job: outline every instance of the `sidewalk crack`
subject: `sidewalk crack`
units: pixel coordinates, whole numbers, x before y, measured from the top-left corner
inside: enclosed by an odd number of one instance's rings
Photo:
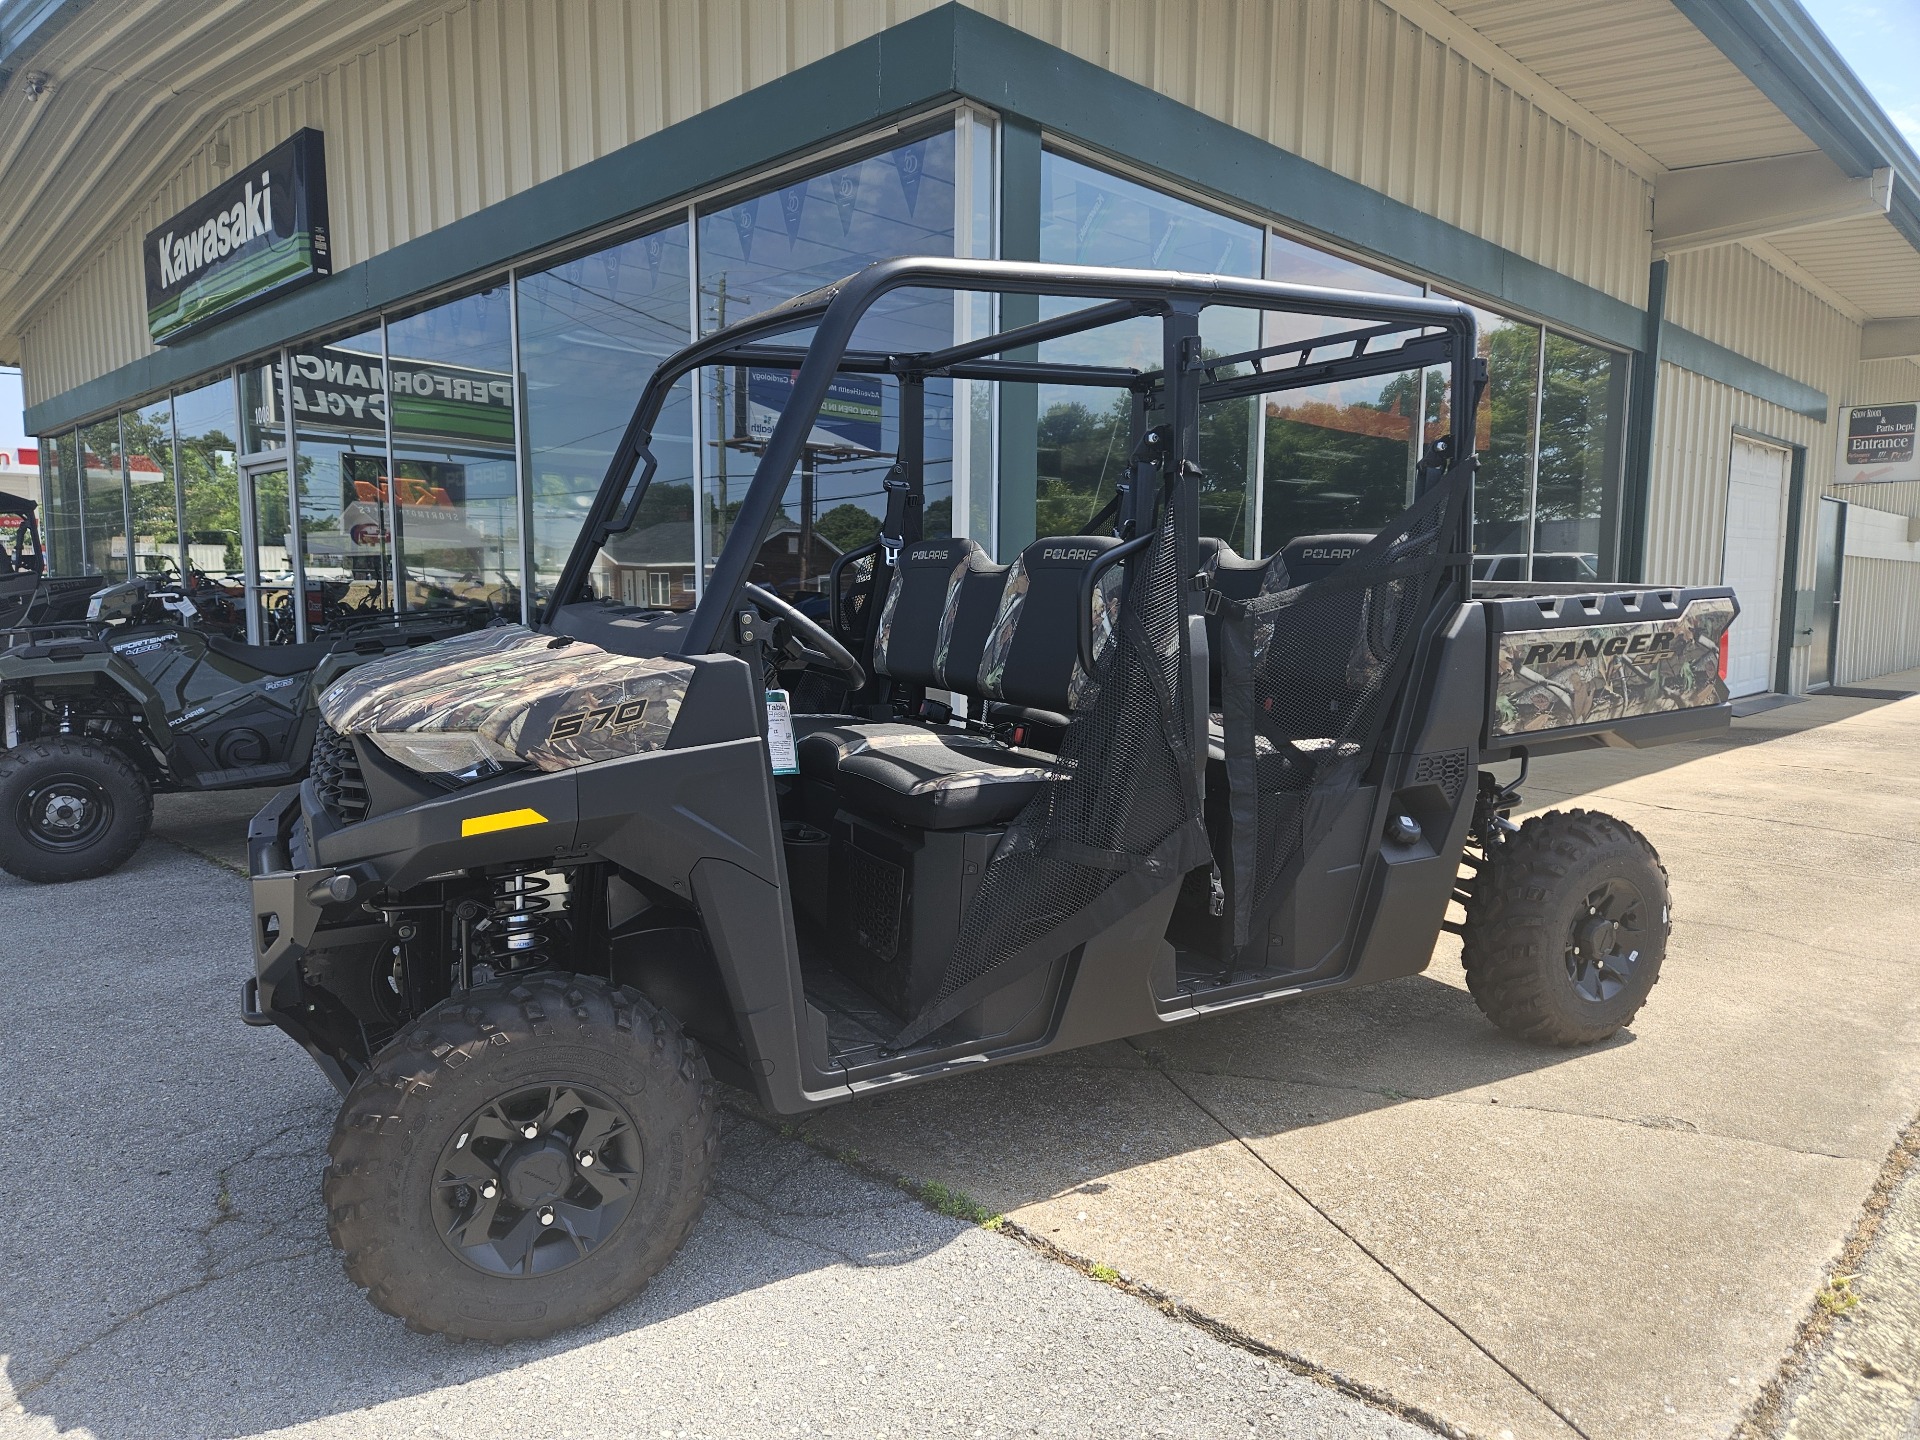
[[[1458,1321],[1418,1289],[1379,1254],[1345,1226],[1261,1154],[1249,1142],[1188,1090],[1170,1070],[1160,1069],[1169,1084],[1262,1167],[1414,1299],[1467,1342],[1583,1440],[1593,1438],[1557,1405]]]

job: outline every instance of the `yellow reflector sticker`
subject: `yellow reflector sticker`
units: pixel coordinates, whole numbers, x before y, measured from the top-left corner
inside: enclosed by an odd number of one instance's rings
[[[463,819],[461,833],[464,838],[515,828],[547,823],[547,817],[530,807]]]

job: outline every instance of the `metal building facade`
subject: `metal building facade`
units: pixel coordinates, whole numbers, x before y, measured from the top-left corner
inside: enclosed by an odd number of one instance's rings
[[[1644,579],[1687,584],[1720,579],[1733,437],[1756,436],[1794,448],[1803,510],[1828,493],[1879,516],[1920,517],[1920,485],[1837,486],[1835,422],[1843,405],[1920,400],[1920,368],[1910,358],[1863,359],[1869,325],[1920,312],[1920,258],[1893,223],[1871,216],[1665,252],[1655,217],[1672,174],[1834,147],[1767,94],[1721,32],[1748,10],[1766,19],[1792,0],[1501,0],[963,0],[968,9],[1436,223],[1424,230],[1349,195],[1296,207],[1258,148],[1219,157],[1140,154],[1143,126],[1120,114],[1070,136],[1043,113],[1025,117],[1035,140],[1057,136],[1140,175],[1576,336],[1659,357],[1647,449],[1639,473]],[[0,277],[0,348],[24,364],[29,404],[80,421],[72,396],[156,354],[143,325],[140,236],[301,126],[326,133],[337,273],[467,221],[484,223],[512,198],[779,83],[815,61],[879,39],[941,7],[932,0],[474,0],[456,6],[354,2],[323,7],[85,6],[51,44],[59,65],[123,77],[95,94],[56,84],[57,121],[12,84],[0,94],[0,203],[40,176],[55,235]],[[1850,530],[1838,682],[1920,662],[1920,554],[1883,519]],[[739,134],[714,143],[742,179],[795,158],[781,134]],[[955,73],[911,76],[929,96],[946,89],[1017,118],[1021,100]],[[455,253],[421,294],[513,262],[478,250],[464,273]],[[829,97],[783,91],[797,131],[811,132]],[[1783,644],[1780,680],[1796,690],[1807,684],[1805,649]],[[630,204],[606,195],[603,224],[664,204],[652,190]],[[1812,567],[1813,526],[1799,523],[1787,579]],[[1654,261],[1665,265],[1664,307],[1644,330]],[[889,114],[884,69],[864,107]]]

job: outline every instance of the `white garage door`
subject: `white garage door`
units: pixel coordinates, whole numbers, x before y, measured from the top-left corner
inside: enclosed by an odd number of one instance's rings
[[[1741,696],[1767,691],[1772,685],[1780,590],[1781,538],[1791,452],[1735,435],[1732,444],[1723,565],[1723,583],[1734,588],[1741,610],[1730,634],[1727,683],[1731,696]]]

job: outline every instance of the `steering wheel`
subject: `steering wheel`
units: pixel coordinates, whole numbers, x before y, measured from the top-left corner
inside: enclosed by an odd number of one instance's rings
[[[863,665],[844,645],[822,626],[779,595],[757,584],[749,582],[742,587],[748,598],[769,617],[784,620],[793,632],[801,652],[798,657],[812,669],[817,661],[842,675],[852,690],[864,687],[868,677]]]

